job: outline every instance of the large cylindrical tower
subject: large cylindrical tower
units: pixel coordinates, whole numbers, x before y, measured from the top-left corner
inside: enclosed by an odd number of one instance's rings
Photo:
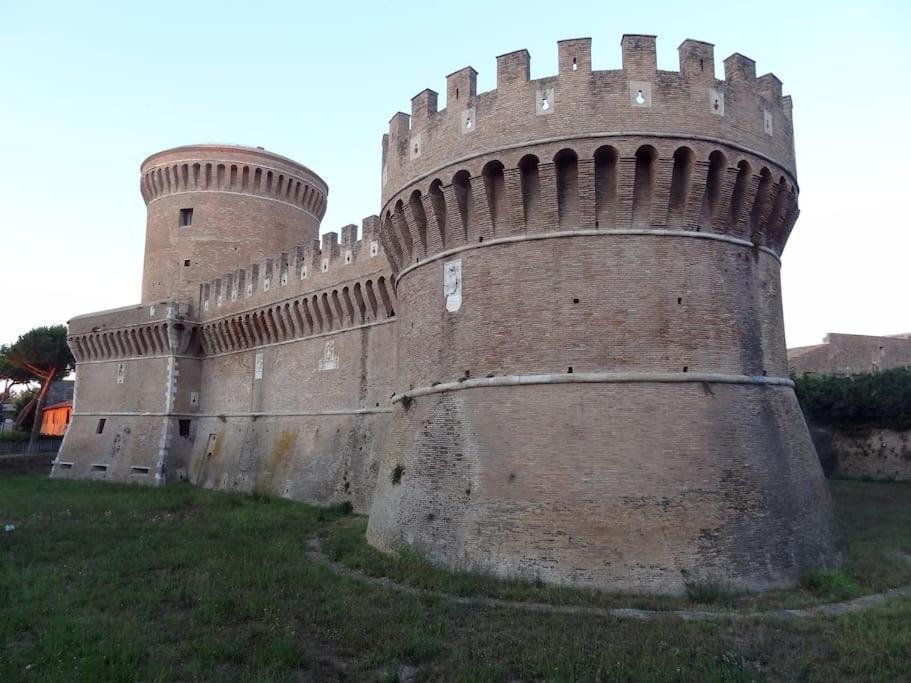
[[[196,301],[199,295],[199,283],[210,280],[239,265],[256,261],[294,245],[317,238],[320,222],[325,212],[328,185],[306,166],[260,148],[230,145],[201,144],[178,147],[149,156],[141,165],[141,190],[147,205],[147,230],[141,301],[161,300]]]
[[[725,60],[725,81],[715,80],[713,46],[689,39],[680,46],[680,72],[657,71],[654,36],[623,36],[621,71],[591,71],[590,39],[561,41],[557,77],[529,80],[529,54],[523,50],[497,58],[497,90],[477,95],[473,68],[448,76],[446,108],[437,112],[436,93],[426,89],[412,100],[412,115],[396,114],[384,142],[382,239],[396,273],[400,352],[394,418],[371,513],[367,540],[386,551],[408,544],[439,564],[601,589],[681,593],[688,582],[723,581],[749,591],[789,585],[808,569],[838,562],[830,498],[787,372],[779,274],[780,256],[798,213],[790,97],[782,97],[780,81],[771,74],[756,78],[754,62],[736,54]]]

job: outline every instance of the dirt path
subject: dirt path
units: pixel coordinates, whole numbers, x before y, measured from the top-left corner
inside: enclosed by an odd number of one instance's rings
[[[404,585],[384,577],[372,577],[327,558],[321,551],[319,539],[313,538],[308,545],[308,558],[325,566],[336,574],[380,587],[419,597],[430,597],[461,605],[503,608],[545,613],[626,618],[644,620],[672,617],[688,621],[732,620],[751,619],[800,619],[824,616],[828,617],[863,611],[899,598],[911,596],[911,583],[881,593],[873,594],[849,600],[793,609],[781,608],[755,611],[663,610],[574,606],[509,600],[495,598],[455,596],[447,593]]]

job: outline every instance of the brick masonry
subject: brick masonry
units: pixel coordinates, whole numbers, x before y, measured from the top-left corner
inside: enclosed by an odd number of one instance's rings
[[[900,431],[880,428],[844,430],[828,426],[811,425],[811,433],[821,461],[828,476],[844,479],[911,482],[911,430]]]
[[[804,347],[797,347],[788,350],[788,360],[790,371],[794,374],[799,375],[809,372],[845,375],[873,372],[899,367],[911,366],[911,335],[878,336],[828,333],[822,344]]]
[[[530,81],[527,51],[497,58],[497,90],[478,94],[470,66],[447,77],[447,108],[438,111],[436,92],[425,90],[412,100],[412,114],[396,114],[383,141],[382,204],[380,216],[316,240],[329,188],[310,169],[277,155],[253,148],[201,145],[160,152],[143,163],[141,189],[149,208],[142,305],[70,320],[79,386],[74,420],[52,474],[154,483],[183,479],[214,488],[261,491],[321,504],[345,501],[370,514],[368,541],[386,551],[410,545],[439,564],[594,588],[680,593],[688,581],[723,580],[752,591],[793,584],[803,571],[838,563],[830,500],[789,380],[781,311],[780,256],[798,214],[790,102],[774,75],[756,76],[753,60],[736,54],[725,60],[725,81],[715,80],[713,46],[693,40],[680,45],[681,72],[657,71],[652,36],[623,36],[621,71],[592,71],[589,39],[559,42],[559,75]],[[193,209],[192,223],[181,228],[181,209]]]

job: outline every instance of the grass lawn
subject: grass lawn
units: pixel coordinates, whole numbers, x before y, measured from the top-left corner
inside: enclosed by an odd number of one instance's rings
[[[831,482],[846,543],[845,571],[809,577],[801,589],[758,597],[695,589],[694,600],[616,597],[437,571],[414,557],[385,558],[363,543],[364,518],[281,500],[210,492],[183,485],[160,489],[49,480],[37,475],[0,476],[0,524],[13,523],[15,530],[0,534],[0,681],[394,680],[401,666],[417,667],[416,680],[718,680],[907,680],[911,671],[911,598],[852,615],[789,621],[759,619],[688,622],[672,617],[646,621],[474,607],[383,588],[340,576],[307,557],[307,540],[318,534],[329,556],[367,573],[447,592],[573,604],[747,610],[783,605],[796,606],[872,592],[910,581],[911,484]]]

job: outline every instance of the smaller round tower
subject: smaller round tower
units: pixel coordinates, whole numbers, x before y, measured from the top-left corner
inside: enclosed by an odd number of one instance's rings
[[[320,223],[327,206],[328,187],[324,180],[304,165],[260,148],[233,145],[201,144],[178,147],[153,154],[141,164],[141,191],[147,206],[147,226],[142,291],[142,302],[164,299],[190,301],[196,300],[199,285],[240,264],[253,262],[295,244],[317,239]]]

